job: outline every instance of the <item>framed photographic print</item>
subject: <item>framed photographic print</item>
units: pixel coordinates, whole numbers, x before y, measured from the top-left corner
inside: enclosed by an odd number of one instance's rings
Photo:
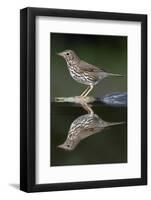
[[[26,8],[21,10],[20,15],[20,100],[20,116],[21,120],[20,129],[20,189],[27,192],[32,192],[62,190],[128,186],[137,185],[147,185],[147,16],[140,14],[113,13],[55,9],[37,8]]]

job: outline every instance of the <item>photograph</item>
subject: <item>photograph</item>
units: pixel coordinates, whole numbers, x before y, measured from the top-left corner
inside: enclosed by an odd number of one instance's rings
[[[101,35],[65,33],[50,32],[50,93],[51,107],[50,105],[51,120],[50,125],[51,129],[50,134],[50,166],[68,166],[73,165],[106,164],[127,163],[127,36]]]
[[[82,189],[114,187],[118,187],[138,185],[147,185],[147,179],[147,69],[147,15],[129,13],[96,12],[96,11],[38,8],[25,8],[21,10],[20,46],[21,50],[20,79],[21,97],[20,95],[21,109],[20,154],[20,181],[21,185],[20,189],[27,192],[37,192]]]

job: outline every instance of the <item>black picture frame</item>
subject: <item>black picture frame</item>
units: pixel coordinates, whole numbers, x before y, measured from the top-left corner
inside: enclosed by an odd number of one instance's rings
[[[27,192],[39,192],[48,191],[82,189],[96,188],[115,187],[127,186],[140,185],[147,185],[147,15],[139,14],[135,14],[100,12],[85,11],[69,10],[57,9],[39,8],[35,8],[29,7],[21,10],[20,13],[20,190]],[[49,16],[60,17],[77,18],[94,19],[113,20],[141,22],[141,89],[141,156],[141,178],[124,179],[116,180],[104,180],[96,181],[80,182],[60,183],[40,184],[36,184],[35,179],[36,173],[35,152],[36,154],[35,145],[35,103],[36,99],[35,92],[35,73],[36,69],[35,62],[35,18],[38,16]]]

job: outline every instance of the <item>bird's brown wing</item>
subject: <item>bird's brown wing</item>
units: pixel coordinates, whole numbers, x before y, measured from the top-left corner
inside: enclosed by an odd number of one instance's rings
[[[79,65],[80,69],[84,71],[93,72],[105,72],[105,70],[101,69],[100,68],[86,62],[82,60],[80,60]]]

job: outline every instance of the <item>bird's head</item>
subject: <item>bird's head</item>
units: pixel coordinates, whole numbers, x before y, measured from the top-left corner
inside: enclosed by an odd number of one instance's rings
[[[70,151],[74,150],[77,145],[79,142],[80,141],[72,140],[71,140],[67,138],[65,142],[62,144],[57,146],[57,147],[66,151]]]
[[[67,62],[72,61],[76,62],[80,60],[79,59],[75,52],[72,50],[66,50],[64,51],[56,54],[64,58]]]

